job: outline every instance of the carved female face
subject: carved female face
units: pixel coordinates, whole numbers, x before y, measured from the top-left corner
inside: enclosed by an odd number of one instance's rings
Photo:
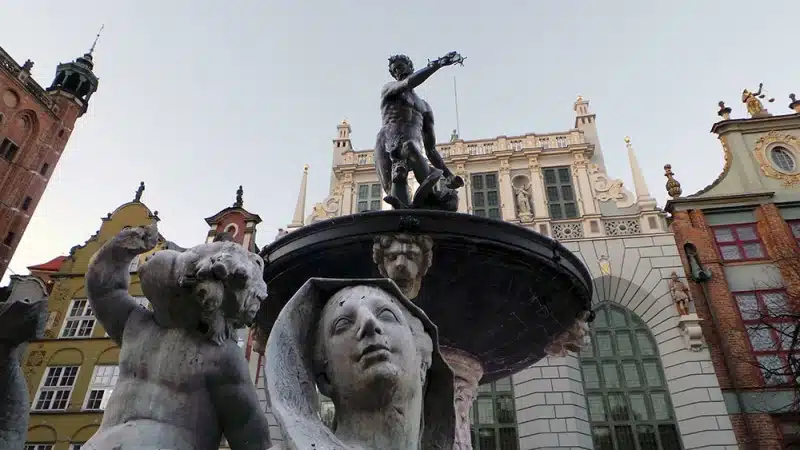
[[[416,343],[405,311],[391,295],[378,288],[369,286],[355,286],[341,290],[331,297],[323,310],[318,332],[317,346],[318,366],[325,371],[317,380],[321,391],[335,400],[377,400],[360,398],[362,392],[380,392],[382,387],[412,394],[421,390],[422,382],[420,375],[421,363]]]

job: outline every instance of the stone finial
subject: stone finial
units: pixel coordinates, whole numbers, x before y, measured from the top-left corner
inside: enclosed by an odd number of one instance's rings
[[[458,140],[459,139],[459,135],[457,129],[453,129],[451,134],[450,141],[450,142],[454,142]]]
[[[29,59],[27,59],[24,63],[21,68],[22,71],[30,73],[30,72],[34,65],[34,62]]]
[[[134,198],[134,202],[140,202],[141,200],[142,195],[145,189],[145,183],[142,181],[136,191],[135,197]]]
[[[233,207],[240,208],[242,208],[243,204],[243,186],[240,185],[237,190],[236,193],[236,199],[234,205],[233,203]]]
[[[682,193],[682,189],[680,184],[674,177],[670,164],[666,164],[664,167],[665,173],[665,177],[667,177],[666,189],[668,194],[673,198],[678,198]]]
[[[719,101],[718,105],[719,105],[718,115],[724,120],[730,120],[730,114],[733,110],[731,108],[726,106],[724,101]]]
[[[797,99],[795,94],[791,93],[790,95],[789,93],[789,97],[792,102],[789,104],[789,108],[795,111],[795,113],[796,113],[800,114],[800,100]]]

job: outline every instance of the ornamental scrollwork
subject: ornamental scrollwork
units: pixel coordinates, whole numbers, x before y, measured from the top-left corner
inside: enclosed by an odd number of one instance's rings
[[[791,151],[796,155],[800,153],[800,139],[790,134],[782,134],[773,130],[768,133],[757,140],[753,153],[755,158],[759,164],[761,169],[765,176],[782,181],[785,187],[800,185],[800,172],[788,173],[778,170],[770,163],[768,153],[773,148],[778,145],[786,148]]]

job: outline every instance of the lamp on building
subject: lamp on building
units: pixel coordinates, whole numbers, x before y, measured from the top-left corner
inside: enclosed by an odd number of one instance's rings
[[[695,282],[702,283],[709,281],[712,277],[712,272],[704,268],[699,258],[695,244],[687,243],[683,246],[689,262],[691,271],[691,277]]]

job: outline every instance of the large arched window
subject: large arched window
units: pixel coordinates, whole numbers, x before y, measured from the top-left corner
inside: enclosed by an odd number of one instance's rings
[[[682,446],[655,341],[646,324],[635,315],[623,308],[612,304],[603,304],[596,309],[597,316],[591,327],[591,345],[587,345],[580,355],[585,390],[595,448],[601,450],[681,450]]]

